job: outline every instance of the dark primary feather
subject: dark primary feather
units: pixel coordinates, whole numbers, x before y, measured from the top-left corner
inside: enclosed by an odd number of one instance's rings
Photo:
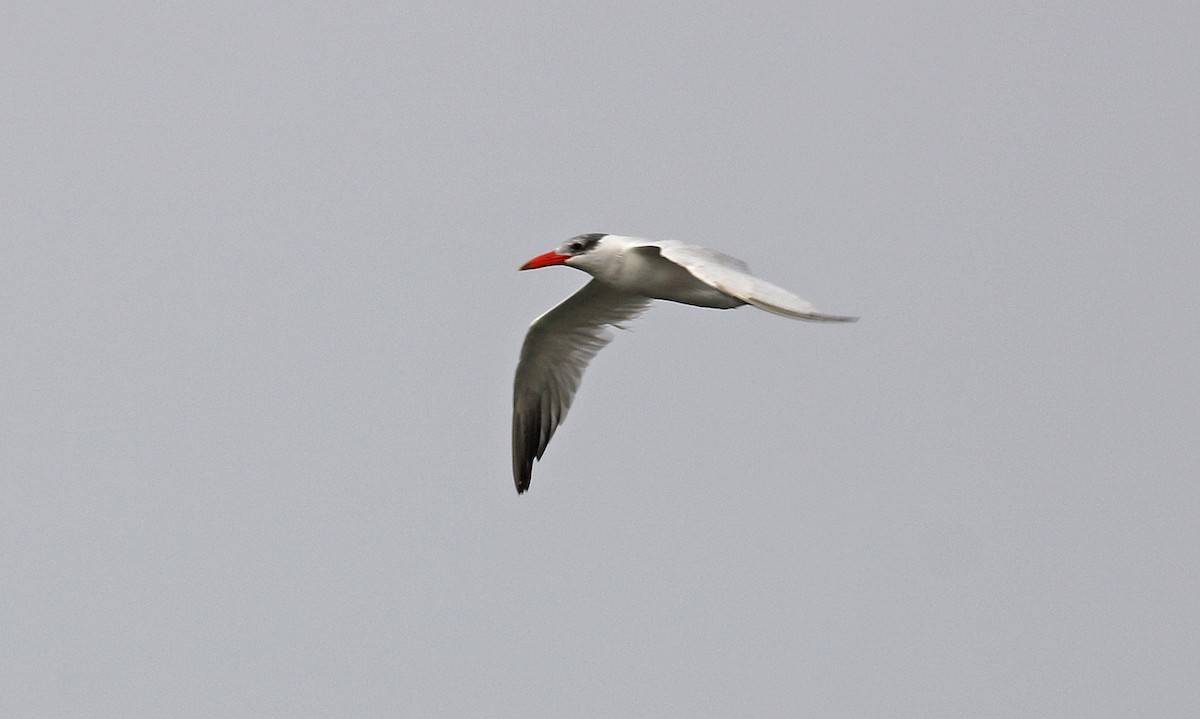
[[[647,298],[618,291],[599,281],[593,280],[535,321],[528,331],[522,349],[514,383],[513,438],[513,474],[518,493],[524,492],[530,485],[533,461],[541,458],[551,438],[565,417],[589,362],[612,338],[607,326],[620,326],[641,314],[651,301]]]

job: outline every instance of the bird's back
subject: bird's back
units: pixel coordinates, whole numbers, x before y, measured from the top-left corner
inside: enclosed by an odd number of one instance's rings
[[[657,299],[704,307],[727,309],[741,306],[747,303],[701,280],[682,265],[663,256],[662,242],[631,247],[626,254],[621,274],[623,289]],[[703,250],[686,246],[688,250]]]

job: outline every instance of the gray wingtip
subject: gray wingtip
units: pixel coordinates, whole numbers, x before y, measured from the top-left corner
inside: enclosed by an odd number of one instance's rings
[[[754,297],[748,297],[746,303],[768,312],[792,318],[820,322],[857,322],[859,318],[855,316],[845,316],[831,315],[809,310],[799,310],[768,303]]]
[[[516,490],[518,495],[522,494],[530,488],[533,465],[533,455],[526,455],[522,457],[514,456],[513,476]]]

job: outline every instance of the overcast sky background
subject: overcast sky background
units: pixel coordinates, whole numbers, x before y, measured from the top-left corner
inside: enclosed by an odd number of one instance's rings
[[[476,4],[25,3],[8,8],[0,32],[0,236],[0,716],[1092,716],[1195,716],[1200,710],[1200,321],[1200,48],[1194,3],[868,3]],[[516,273],[519,264],[583,231],[678,239],[723,250],[828,312],[863,316],[849,327],[795,322],[748,308],[727,312],[660,304],[598,357],[526,496],[515,495],[509,453],[512,372],[527,324],[587,280],[571,269]]]

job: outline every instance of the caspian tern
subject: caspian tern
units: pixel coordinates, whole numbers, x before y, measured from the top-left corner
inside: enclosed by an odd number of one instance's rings
[[[528,260],[520,270],[562,265],[578,268],[594,276],[588,284],[534,321],[524,339],[514,383],[513,434],[513,473],[518,494],[529,489],[534,459],[540,460],[558,426],[563,422],[588,362],[613,339],[606,326],[621,327],[644,312],[654,298],[703,307],[729,309],[747,304],[791,318],[829,322],[852,322],[858,318],[817,313],[807,301],[779,287],[752,276],[744,262],[715,251],[674,241],[657,241],[599,233],[577,235],[557,249]]]

